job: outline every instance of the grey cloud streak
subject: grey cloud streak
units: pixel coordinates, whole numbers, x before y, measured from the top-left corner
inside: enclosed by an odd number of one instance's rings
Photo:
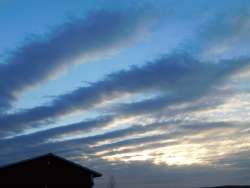
[[[109,35],[108,31],[114,28],[104,28],[107,33],[92,33],[101,37],[99,41],[87,40],[87,44],[82,44],[77,40],[71,43],[71,39],[64,41],[69,44],[64,53],[64,48],[52,48],[49,60],[56,64],[43,67],[36,67],[33,72],[38,76],[31,75],[32,71],[24,68],[29,67],[28,63],[21,69],[14,64],[0,65],[0,94],[0,164],[8,163],[48,152],[54,152],[104,173],[104,179],[96,182],[96,188],[105,187],[109,174],[114,173],[119,188],[153,188],[174,187],[178,188],[212,186],[220,184],[249,184],[249,122],[243,119],[238,122],[233,122],[234,115],[239,116],[233,112],[231,118],[224,117],[223,112],[230,116],[231,112],[227,109],[239,108],[237,102],[242,103],[244,99],[232,98],[240,91],[230,88],[231,77],[244,70],[248,71],[250,57],[245,57],[226,60],[211,59],[213,62],[207,62],[182,53],[163,56],[142,66],[136,66],[107,75],[102,79],[68,93],[57,96],[48,103],[34,108],[23,110],[13,114],[1,113],[1,109],[8,109],[12,102],[25,90],[45,81],[62,70],[71,66],[79,57],[83,59],[90,56],[101,57],[110,51],[137,39],[144,27],[141,23],[148,19],[147,14],[141,15],[137,11],[130,15],[123,13],[101,11],[89,15],[85,19],[75,20],[61,27],[76,30],[80,22],[102,28],[98,21],[105,22],[109,26],[116,20],[122,20],[123,26],[116,25],[115,35],[108,37],[101,34]],[[231,55],[231,51],[237,50],[238,45],[248,47],[248,14],[238,16],[235,22],[231,22],[231,9],[228,14],[215,18],[220,22],[212,22],[195,42],[194,47],[198,48],[196,55],[207,55],[208,59],[215,56]],[[55,128],[49,127],[49,123],[54,123],[62,117],[68,118],[71,113],[95,110],[105,102],[114,100],[115,104],[104,106],[97,117],[63,125]],[[38,51],[43,48],[45,43],[62,34],[59,27],[59,33],[54,33],[45,40],[32,41],[22,48],[19,55],[15,52],[17,59],[32,60],[32,54],[36,57],[48,52]],[[136,122],[126,124],[127,128],[117,126],[118,130],[114,130],[108,126],[116,120],[122,120],[131,117],[139,118]],[[13,69],[18,78],[12,86],[6,86],[1,90],[1,78],[5,79]],[[5,136],[18,134],[43,126],[49,129],[4,140]],[[198,159],[211,162],[207,165],[188,164],[192,159],[194,153]],[[149,94],[154,93],[158,96],[145,99],[137,99],[137,94]],[[116,100],[128,95],[136,98],[135,102],[129,102],[122,100]],[[52,54],[53,49],[62,50],[58,57]],[[175,156],[178,162],[171,167],[171,161]],[[200,19],[204,19],[203,12],[199,12],[193,19],[199,15]],[[144,152],[150,151],[149,158],[143,158]],[[226,44],[228,48],[221,51],[215,51]],[[185,7],[182,8],[191,13],[196,11]],[[161,161],[160,165],[153,164],[157,158]],[[21,78],[28,75],[26,84]],[[112,162],[109,157],[119,155]],[[137,20],[129,19],[134,15],[138,16]],[[55,142],[47,142],[58,138],[62,140]],[[178,163],[187,160],[187,166]],[[125,31],[123,25],[132,26]],[[160,131],[150,136],[150,131]],[[79,138],[77,134],[87,135],[83,138]],[[221,1],[222,8],[228,1]],[[82,54],[79,50],[84,50],[87,54]],[[135,162],[134,158],[143,157]],[[102,128],[108,128],[103,134]],[[62,46],[58,39],[57,45]],[[232,90],[237,93],[227,93]],[[61,57],[63,62],[58,63]],[[18,71],[23,70],[24,75]],[[184,14],[191,20],[188,14]],[[43,64],[41,59],[38,63]],[[217,106],[222,103],[226,105]],[[139,160],[149,160],[144,162]]]
[[[204,187],[204,185],[209,186],[213,186],[230,184],[234,185],[235,184],[249,184],[250,182],[247,174],[249,174],[249,169],[245,170],[238,168],[233,168],[219,167],[211,166],[207,167],[197,165],[191,166],[180,166],[182,167],[175,166],[155,165],[148,162],[137,162],[125,163],[126,164],[117,162],[117,164],[113,165],[110,164],[103,167],[97,167],[100,171],[102,170],[106,176],[101,180],[97,180],[96,188],[100,188],[106,185],[109,175],[115,174],[115,178],[119,187],[124,188],[128,187],[135,188],[135,187],[140,188],[161,188],[170,187],[183,188]],[[113,169],[111,174],[110,169]]]
[[[37,133],[0,141],[0,145],[2,149],[2,157],[4,157],[4,153],[20,152],[29,153],[31,150],[39,152],[46,151],[56,151],[60,152],[63,150],[73,150],[77,148],[84,148],[83,152],[94,155],[94,153],[99,152],[106,150],[112,150],[103,155],[111,155],[113,152],[112,151],[121,147],[133,146],[137,146],[143,143],[144,147],[141,149],[148,149],[152,148],[152,143],[156,143],[160,141],[166,141],[170,139],[177,139],[176,141],[169,143],[162,144],[158,144],[158,147],[163,146],[176,144],[187,137],[192,135],[197,134],[211,130],[229,129],[234,128],[239,128],[240,123],[218,122],[203,123],[199,122],[186,124],[183,125],[177,122],[171,122],[167,121],[165,122],[156,122],[145,126],[139,125],[133,125],[128,128],[112,131],[105,133],[87,137],[83,138],[73,138],[69,140],[52,143],[45,143],[50,138],[52,138],[58,134],[66,133],[71,128],[70,126],[64,130],[64,127],[52,129],[51,130],[39,132]],[[165,133],[161,135],[157,134],[152,136],[144,136],[140,138],[126,138],[126,136],[134,136],[156,130],[165,131],[169,129],[168,133]],[[121,139],[121,141],[115,141],[110,144],[106,144],[89,148],[89,146],[96,143],[100,141],[107,141],[114,139]],[[107,123],[107,119],[103,118],[98,120],[86,122],[85,124],[95,125]],[[77,130],[85,131],[88,129],[84,129],[84,124],[82,124],[82,128]],[[126,151],[122,151],[120,152],[116,152],[116,154],[123,153]],[[134,149],[128,149],[127,152],[132,151]],[[155,149],[157,144],[154,144]]]
[[[59,96],[48,105],[43,105],[14,114],[4,115],[0,117],[0,122],[1,126],[0,131],[4,135],[6,130],[14,132],[22,130],[37,123],[41,123],[50,120],[54,120],[59,117],[80,110],[86,110],[96,106],[97,105],[106,100],[112,100],[123,95],[122,94],[152,91],[158,91],[165,93],[163,96],[153,99],[148,100],[122,107],[121,111],[124,113],[132,112],[136,110],[138,114],[140,110],[147,109],[152,110],[156,108],[161,108],[167,105],[195,100],[207,94],[214,88],[220,85],[226,79],[242,69],[248,67],[250,62],[248,58],[235,59],[221,62],[216,64],[211,64],[199,61],[186,54],[179,54],[175,55],[164,57],[140,67],[131,67],[130,69],[116,72],[107,76],[102,80],[91,84],[90,86],[80,88],[70,93]]]
[[[161,180],[161,186],[166,185],[166,183],[171,184],[171,182],[176,183],[176,179],[183,179],[183,175],[185,174],[189,176],[185,181],[190,182],[190,177],[192,180],[193,174],[195,177],[193,180],[194,185],[199,185],[198,178],[204,186],[204,181],[201,181],[202,176],[205,180],[209,173],[213,174],[215,173],[221,177],[225,177],[221,179],[221,183],[228,182],[228,178],[236,171],[243,174],[238,174],[236,178],[235,173],[231,182],[237,182],[242,180],[242,183],[247,183],[248,178],[241,176],[248,174],[240,168],[242,167],[237,165],[233,168],[219,167],[213,167],[215,166],[207,167],[195,165],[189,166],[184,166],[178,167],[174,166],[154,165],[149,162],[135,162],[137,163],[132,162],[124,164],[124,163],[118,161],[114,163],[110,166],[109,162],[98,159],[93,156],[89,155],[88,151],[83,148],[84,142],[76,151],[74,146],[73,148],[74,152],[71,152],[71,147],[68,148],[69,153],[66,157],[71,157],[75,160],[84,164],[88,164],[98,169],[106,175],[111,172],[105,172],[112,167],[113,173],[115,172],[117,180],[120,186],[125,186],[129,184],[129,182],[125,182],[120,180],[120,178],[124,178],[125,173],[119,177],[119,174],[124,172],[129,176],[128,170],[139,172],[143,173],[146,167],[150,166],[150,167],[146,174],[151,175],[156,173],[160,170],[158,174],[164,174],[168,172],[168,175],[165,176],[169,178],[167,182]],[[224,161],[223,159],[221,162],[225,163],[229,162],[227,158],[233,158],[238,156],[233,154],[231,156],[227,156]],[[134,174],[132,180],[138,183],[137,178],[141,177]],[[59,144],[53,146],[55,150],[64,146]],[[81,159],[81,156],[89,156],[91,159]],[[159,183],[157,179],[150,179],[151,183],[155,181]],[[214,176],[209,179],[207,183],[217,176]],[[31,153],[37,153],[37,148]],[[242,155],[243,159],[245,160],[247,156]],[[164,171],[165,173],[157,168],[165,169]],[[24,155],[20,153],[19,157]],[[183,187],[183,185],[181,184],[178,186]],[[222,125],[222,127],[227,125],[226,124]],[[244,161],[243,160],[241,165],[243,165]],[[205,126],[209,128],[209,125]],[[43,150],[40,151],[42,154]],[[64,154],[59,152],[59,154]],[[199,177],[196,175],[199,174]],[[193,185],[192,186],[189,184],[191,188]],[[30,152],[26,152],[26,154]],[[1,158],[3,159],[3,155]]]
[[[250,31],[249,16],[250,10],[248,1],[243,1],[239,4],[230,1],[228,5],[229,7],[233,7],[230,11],[226,10],[221,11],[220,9],[214,12],[213,16],[205,21],[200,29],[197,34],[196,38],[192,39],[194,45],[192,46],[196,49],[195,53],[199,54],[202,58],[210,60],[235,57],[249,54],[250,47],[249,44],[250,40],[249,29]]]
[[[21,136],[17,136],[11,139],[5,139],[0,141],[0,145],[2,149],[2,152],[9,148],[16,148],[16,150],[23,149],[23,145],[28,150],[37,146],[45,144],[45,149],[46,147],[45,142],[50,139],[54,139],[59,137],[63,135],[66,139],[66,135],[78,133],[78,132],[85,133],[92,131],[99,128],[103,128],[107,126],[115,120],[121,118],[126,118],[130,115],[121,113],[112,115],[102,116],[96,118],[75,123],[61,126],[56,128],[52,128],[44,131],[40,131],[36,133]],[[73,138],[65,142],[61,140],[61,143],[51,144],[54,145],[60,145],[64,148],[64,144],[71,143],[75,145],[83,143],[89,144],[93,144],[98,141],[101,141],[114,138],[118,138],[122,136],[140,134],[151,130],[152,131],[156,129],[163,129],[169,128],[169,124],[178,124],[181,122],[173,121],[163,121],[165,122],[151,124],[145,127],[141,125],[133,125],[129,128],[110,132],[98,135],[85,138],[78,138],[80,139]],[[176,113],[179,115],[188,112],[196,111],[202,109],[211,107],[211,101],[209,104],[205,104],[203,100],[202,105],[198,104],[193,104],[186,108],[178,110],[174,110],[168,111],[164,110],[164,116],[169,116],[173,117]],[[157,118],[159,111],[160,110],[163,114],[162,109],[160,109],[153,111],[149,108],[148,111],[143,110],[143,112],[147,113],[149,112]],[[155,136],[159,141],[162,137]],[[209,101],[212,99],[208,99]],[[19,148],[19,144],[21,144]]]
[[[108,54],[121,47],[127,46],[131,42],[137,40],[142,37],[144,31],[150,25],[153,18],[153,11],[149,17],[146,9],[141,8],[133,9],[129,10],[129,14],[125,11],[108,11],[104,10],[94,11],[88,14],[85,18],[72,20],[56,28],[50,33],[43,37],[37,37],[25,43],[10,54],[5,64],[0,64],[0,112],[9,108],[11,105],[22,92],[47,80],[74,64],[88,61],[90,58],[103,57],[103,55]]]

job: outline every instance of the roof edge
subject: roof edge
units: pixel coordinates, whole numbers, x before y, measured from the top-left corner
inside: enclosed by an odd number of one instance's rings
[[[28,162],[34,160],[41,158],[48,157],[53,157],[68,163],[69,164],[70,164],[78,168],[82,169],[91,173],[92,175],[93,173],[93,177],[101,177],[102,175],[102,174],[96,171],[90,169],[79,164],[62,157],[57,155],[53,153],[49,153],[41,155],[26,159],[15,162],[1,166],[0,165],[0,170],[6,168],[7,168],[20,164]]]

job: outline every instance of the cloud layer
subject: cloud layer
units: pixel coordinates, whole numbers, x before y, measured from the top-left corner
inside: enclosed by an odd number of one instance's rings
[[[159,9],[159,13],[149,7],[117,10],[113,7],[108,10],[102,10],[91,12],[81,19],[70,20],[42,38],[36,38],[26,43],[13,52],[4,64],[0,64],[0,165],[47,152],[53,152],[105,173],[105,177],[97,183],[97,187],[105,186],[109,175],[115,175],[119,187],[157,187],[201,187],[222,184],[249,183],[249,167],[250,142],[249,115],[250,97],[248,84],[250,67],[250,60],[247,54],[248,46],[248,9],[241,9],[242,5],[230,11],[224,10],[222,1],[213,9],[204,9],[209,3],[198,3],[197,10],[192,7],[180,7],[179,3],[175,4],[172,17],[167,18],[163,8]],[[101,79],[63,94],[56,96],[45,104],[11,113],[7,110],[21,93],[50,79],[64,70],[78,63],[87,62],[93,58],[101,58],[119,49],[130,46],[144,36],[156,15],[161,17],[163,27],[172,27],[178,31],[175,24],[181,17],[184,26],[199,27],[185,43],[191,41],[191,49],[178,50],[166,51],[165,55],[159,55],[149,62],[133,62],[136,65],[106,74]],[[83,118],[85,114],[94,112],[95,116],[91,118]],[[169,38],[164,29],[160,36]],[[197,11],[200,18],[194,21]],[[147,52],[137,52],[132,55],[136,55]],[[75,115],[78,119],[69,119]],[[191,32],[188,29],[180,32]],[[162,6],[167,5],[161,1]],[[239,48],[246,46],[245,50]],[[137,50],[142,48],[132,48]],[[68,120],[66,124],[63,120]]]
[[[148,26],[151,24],[154,17],[153,15],[148,15],[146,10],[142,8],[138,9],[134,8],[128,15],[125,10],[121,11],[105,11],[107,10],[94,11],[88,14],[85,18],[72,20],[56,28],[44,37],[36,37],[27,42],[15,50],[6,61],[5,64],[0,64],[0,83],[1,87],[0,94],[0,109],[4,109],[10,106],[22,92],[39,84],[67,69],[72,65],[78,63],[87,62],[94,58],[99,58],[109,54],[141,38],[147,30]]]
[[[141,67],[133,67],[128,70],[125,70],[110,74],[102,80],[94,83],[87,87],[82,87],[70,93],[59,96],[48,105],[40,106],[17,113],[8,115],[4,115],[0,117],[1,129],[2,132],[11,130],[12,131],[16,130],[19,131],[25,128],[39,125],[43,122],[48,122],[48,120],[53,120],[63,115],[69,114],[81,110],[87,110],[105,101],[112,100],[116,98],[129,93],[131,94],[140,92],[159,91],[164,95],[159,97],[128,105],[124,105],[118,109],[124,112],[122,113],[133,113],[135,114],[148,109],[151,111],[154,109],[160,109],[168,105],[197,99],[207,94],[210,90],[218,85],[226,78],[248,66],[249,62],[248,58],[237,59],[223,62],[216,64],[210,64],[199,61],[185,54],[178,54],[161,58],[153,62]],[[190,87],[191,85],[195,86],[194,88]]]

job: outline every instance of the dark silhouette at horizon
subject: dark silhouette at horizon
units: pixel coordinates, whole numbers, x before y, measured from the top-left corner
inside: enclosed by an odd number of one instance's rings
[[[93,188],[94,182],[94,178],[103,176],[100,173],[80,165],[63,158],[52,153],[49,153],[44,155],[39,156],[29,159],[10,164],[0,167],[0,187],[9,188],[23,187],[34,188],[53,188],[61,187],[84,188]],[[250,188],[250,185],[222,185],[224,186],[201,187],[204,188]],[[116,188],[114,178],[113,176],[109,185],[108,183],[108,187]]]
[[[60,187],[65,186],[75,188],[92,188],[94,184],[93,178],[100,177],[102,176],[102,174],[93,170],[87,168],[58,156],[50,153],[40,156],[1,167],[0,168],[0,187],[10,188],[21,187],[47,188]]]
[[[250,185],[222,185],[224,186],[220,186],[206,187],[202,187],[205,188],[250,188]]]

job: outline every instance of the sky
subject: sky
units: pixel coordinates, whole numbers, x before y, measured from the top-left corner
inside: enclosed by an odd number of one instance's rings
[[[6,164],[51,152],[88,167],[102,173],[104,177],[95,179],[95,188],[105,187],[112,176],[115,180],[118,188],[157,188],[174,187],[179,188],[200,187],[231,184],[250,184],[250,89],[249,85],[250,73],[250,1],[238,0],[198,1],[152,0],[73,0],[42,0],[0,0],[0,157],[0,165]]]

